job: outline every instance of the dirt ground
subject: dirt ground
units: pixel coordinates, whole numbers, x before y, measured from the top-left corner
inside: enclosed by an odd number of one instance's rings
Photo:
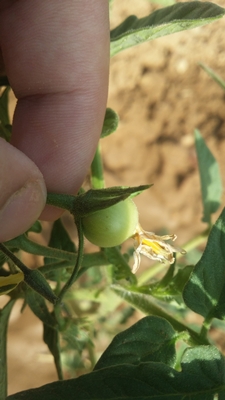
[[[219,162],[223,183],[225,179],[225,115],[224,111],[225,95],[223,91],[199,66],[200,62],[212,68],[225,80],[225,42],[224,38],[225,18],[207,26],[161,38],[122,52],[112,59],[111,68],[108,106],[119,112],[120,124],[116,133],[102,140],[102,148],[107,186],[124,185],[134,185],[154,183],[154,186],[136,199],[140,214],[140,219],[144,229],[157,232],[165,228],[170,232],[178,235],[177,244],[182,245],[204,229],[205,225],[201,221],[202,211],[200,185],[194,143],[193,130],[198,127],[211,150]],[[41,340],[42,335],[41,328],[35,317],[26,310],[23,316],[19,315],[19,303],[14,311],[10,322],[8,351],[9,359],[9,393],[37,386],[55,380],[56,376],[51,357]],[[129,0],[129,11],[126,0],[115,0],[112,13],[112,28],[132,13],[142,18],[157,7],[146,0]],[[216,3],[225,7],[225,0]]]

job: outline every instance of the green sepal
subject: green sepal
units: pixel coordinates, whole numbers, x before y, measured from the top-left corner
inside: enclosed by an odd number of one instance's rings
[[[27,270],[23,270],[24,276],[24,282],[36,292],[40,294],[42,296],[47,300],[53,304],[57,304],[58,298],[52,290],[45,278],[39,270],[31,270],[27,268]]]
[[[47,203],[70,211],[77,219],[82,218],[92,213],[111,206],[119,202],[124,200],[132,195],[139,193],[151,187],[153,185],[142,185],[135,187],[113,187],[102,189],[91,189],[86,192],[76,196],[67,195],[59,194],[47,194]]]
[[[81,196],[76,196],[74,203],[73,214],[78,218],[82,218],[94,212],[110,207],[119,202],[124,200],[129,197],[133,194],[137,192],[141,192],[149,188],[151,185],[144,185],[136,187],[114,187],[103,189],[91,189],[85,193],[80,195]]]

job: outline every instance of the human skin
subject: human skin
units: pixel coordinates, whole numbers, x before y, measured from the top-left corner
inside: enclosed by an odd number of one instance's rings
[[[10,145],[0,138],[0,242],[8,240],[26,231],[37,218],[53,220],[59,217],[62,211],[50,206],[45,206],[46,198],[46,187],[48,192],[75,194],[81,185],[87,173],[95,152],[105,113],[108,85],[109,50],[108,0],[15,0],[0,0],[0,45],[4,67],[11,86],[18,100],[14,116],[12,139]]]

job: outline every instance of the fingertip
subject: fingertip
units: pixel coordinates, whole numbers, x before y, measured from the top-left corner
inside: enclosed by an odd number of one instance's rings
[[[1,228],[0,233],[0,242],[9,240],[25,232],[37,220],[45,205],[46,201],[46,189],[43,177],[41,173],[35,164],[28,157],[5,141],[0,138],[0,153],[1,161],[0,184],[0,224]]]

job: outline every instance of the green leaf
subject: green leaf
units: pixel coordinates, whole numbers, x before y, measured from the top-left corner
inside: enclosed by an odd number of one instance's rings
[[[166,274],[161,281],[150,283],[150,284],[133,287],[131,288],[135,292],[150,295],[157,299],[162,300],[167,303],[172,303],[174,306],[175,300],[176,303],[184,305],[183,301],[182,294],[184,287],[187,282],[194,267],[194,266],[188,265],[181,269],[179,269],[174,277],[172,275],[174,269],[172,264],[168,270]]]
[[[46,299],[53,304],[56,304],[58,300],[57,296],[55,294],[52,290],[49,284],[39,270],[29,270],[27,267],[27,270],[21,270],[24,274],[24,280],[27,285]]]
[[[51,258],[55,260],[55,259],[66,260],[71,261],[73,264],[77,256],[73,253],[72,253],[62,250],[55,248],[47,247],[39,244],[31,240],[24,234],[4,243],[10,248],[17,248],[29,253],[36,255],[40,255],[42,256]]]
[[[6,354],[7,346],[7,332],[8,322],[10,315],[11,311],[16,300],[14,299],[12,300],[11,300],[5,305],[3,309],[0,309],[0,399],[4,400],[6,398],[7,394],[7,358]]]
[[[72,241],[61,220],[59,219],[54,222],[49,243],[49,247],[54,248],[61,250],[67,251],[71,253],[75,253],[75,251],[76,251],[74,242]],[[55,261],[55,258],[50,258],[46,257],[45,260],[45,264]]]
[[[44,274],[50,274],[53,269],[65,269],[74,266],[77,258],[77,254],[54,248],[43,246],[31,240],[25,235],[21,235],[5,243],[10,249],[15,247],[32,254],[39,255],[46,257],[52,258],[55,262],[46,265],[39,268],[40,271]],[[90,268],[103,265],[108,266],[107,261],[102,251],[83,255],[82,268],[78,273],[79,277],[83,273]],[[4,254],[4,261],[5,263],[6,258]],[[61,261],[55,261],[59,259]],[[0,255],[1,258],[1,252]]]
[[[42,322],[51,327],[55,329],[56,329],[57,325],[57,321],[53,318],[46,305],[44,298],[36,292],[29,288],[27,288],[25,292],[25,299],[30,308],[33,312]]]
[[[164,319],[154,316],[149,317],[145,317],[128,329],[123,332],[118,334],[103,354],[95,366],[94,370],[105,368],[112,366],[124,364],[131,364],[135,365],[144,362],[154,361],[155,362],[162,362],[170,366],[174,366],[176,361],[175,344],[177,339],[177,335],[170,324]]]
[[[204,25],[214,21],[222,17],[225,13],[224,9],[210,2],[190,1],[192,2],[179,3],[156,11],[146,17],[139,19],[135,16],[130,16],[116,28],[111,31],[111,56],[113,56],[121,51],[138,44],[170,34]]]
[[[222,192],[222,183],[218,164],[211,152],[208,148],[199,131],[195,129],[195,144],[197,153],[201,184],[202,199],[203,205],[203,216],[202,221],[211,224],[211,214],[217,211],[220,206],[221,202]]]
[[[161,6],[165,6],[163,7],[174,5],[172,4],[176,4],[176,0],[148,0],[152,3],[159,4]]]
[[[6,125],[10,123],[8,111],[8,96],[10,89],[10,87],[6,87],[6,88],[3,92],[0,98],[0,120],[3,125]]]
[[[41,221],[36,221],[30,228],[28,231],[29,232],[41,233],[42,231],[42,226],[40,222]]]
[[[167,313],[164,309],[160,307],[152,296],[136,292],[136,288],[132,289],[133,288],[126,288],[120,285],[111,285],[111,289],[124,300],[134,307],[142,312],[147,315],[153,315],[164,318],[169,322],[176,331],[181,332],[188,332],[191,338],[191,341],[196,344],[208,344],[207,340],[203,338],[200,338],[198,333],[173,317],[171,314]]]
[[[19,259],[2,243],[0,243],[0,250],[23,272],[24,276],[24,282],[35,291],[40,294],[46,299],[55,305],[58,300],[57,296],[55,295],[50,286],[41,272],[36,269],[37,270],[32,270],[28,268],[22,263],[20,259]]]
[[[103,138],[109,135],[115,131],[116,131],[117,127],[118,127],[119,119],[118,115],[115,111],[110,108],[108,108],[107,107],[101,135],[101,138]]]
[[[117,280],[124,279],[128,280],[131,284],[136,284],[137,280],[136,276],[132,273],[130,267],[121,253],[120,249],[117,247],[114,247],[110,248],[104,248],[103,250],[103,254],[104,252],[107,261],[114,266],[114,278]]]
[[[206,318],[214,318],[225,319],[225,239],[225,208],[211,230],[205,250],[201,258],[195,267],[190,277],[190,279],[184,288],[183,297],[186,304],[192,310]]]
[[[199,63],[199,64],[202,68],[203,69],[204,69],[213,80],[225,91],[225,82],[219,75],[215,73],[213,69],[209,68],[209,67],[202,63]]]
[[[75,245],[70,238],[60,219],[59,219],[54,222],[49,243],[49,247],[54,248],[58,250],[62,250],[70,252],[75,254]],[[67,268],[55,269],[54,266],[51,268],[51,272],[48,275],[48,279],[59,282],[57,281],[61,280],[64,281],[68,279],[68,273],[66,269]],[[44,264],[46,265],[50,265],[56,261],[56,258],[49,257],[45,257],[44,260]]]
[[[8,105],[8,96],[10,89],[9,85],[3,92],[0,98],[0,136],[4,138],[5,140],[9,141],[11,136],[11,133],[9,128],[8,128],[10,121],[9,122]]]
[[[186,399],[193,400],[213,400],[216,393],[225,393],[225,364],[224,359],[217,349],[212,346],[203,346],[192,349],[186,349],[181,365],[183,371],[179,372],[168,366],[159,362],[145,362],[138,365],[133,365],[125,364],[101,369],[71,380],[52,383],[37,389],[33,389],[9,396],[7,400],[68,400],[72,399],[83,400],[119,400],[123,399],[136,400],[182,400]]]
[[[43,326],[44,327],[43,338],[44,341],[47,345],[52,355],[53,355],[56,368],[58,376],[58,379],[61,380],[63,379],[63,375],[62,370],[60,353],[59,334],[58,330],[53,327],[48,323],[44,323]],[[50,315],[52,320],[54,321],[54,326],[58,325],[57,324],[57,322],[54,311]]]
[[[172,288],[176,291],[181,294],[183,291],[185,285],[189,279],[190,276],[194,268],[194,266],[192,265],[188,265],[183,268],[178,270],[177,274],[174,277],[170,283],[171,288]]]

